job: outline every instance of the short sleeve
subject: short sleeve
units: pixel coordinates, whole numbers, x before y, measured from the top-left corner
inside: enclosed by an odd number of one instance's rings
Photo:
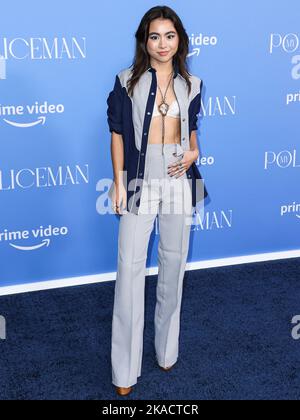
[[[109,94],[107,101],[107,120],[109,127],[110,132],[114,131],[118,134],[123,134],[122,112],[123,96],[123,92],[120,80],[116,74],[113,90]]]
[[[198,78],[199,82],[199,86],[198,91],[193,99],[190,104],[190,131],[197,130],[198,128],[198,117],[200,113],[201,105],[201,100],[202,84],[202,80]]]

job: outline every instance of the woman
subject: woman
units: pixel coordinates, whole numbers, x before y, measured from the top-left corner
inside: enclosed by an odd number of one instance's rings
[[[155,348],[158,365],[167,372],[177,361],[182,286],[188,250],[191,221],[197,203],[202,202],[207,193],[195,163],[199,155],[197,144],[197,118],[200,111],[202,81],[187,71],[185,62],[188,52],[188,37],[179,18],[173,10],[165,6],[158,6],[150,9],[143,17],[136,33],[136,50],[134,62],[129,68],[121,71],[115,78],[115,85],[107,100],[108,108],[107,112],[109,128],[112,135],[111,146],[114,180],[110,194],[114,211],[120,216],[118,247],[118,266],[115,290],[112,326],[111,358],[112,364],[112,381],[119,395],[128,395],[141,374],[144,320],[144,286],[148,243],[155,219],[158,214],[159,229],[157,298],[155,312]]]

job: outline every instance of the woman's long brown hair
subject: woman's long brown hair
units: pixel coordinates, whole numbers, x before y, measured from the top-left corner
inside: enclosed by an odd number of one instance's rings
[[[168,6],[155,6],[147,11],[143,17],[135,34],[136,41],[135,56],[132,65],[132,74],[127,83],[128,93],[131,97],[132,95],[134,87],[143,73],[150,67],[150,58],[146,46],[148,38],[150,24],[152,20],[159,18],[170,19],[173,23],[179,37],[179,43],[177,52],[173,57],[173,68],[176,66],[179,72],[186,80],[188,87],[188,91],[190,94],[191,87],[191,83],[189,79],[190,75],[186,61],[189,48],[189,39],[185,29],[178,15]]]

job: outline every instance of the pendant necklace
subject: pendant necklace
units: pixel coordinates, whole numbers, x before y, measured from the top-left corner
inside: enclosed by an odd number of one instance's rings
[[[166,98],[166,94],[169,87],[170,83],[173,78],[173,71],[172,71],[170,80],[169,80],[164,96],[158,84],[158,88],[159,88],[162,98],[162,101],[158,107],[158,109],[162,116],[162,142],[163,144],[162,149],[163,151],[164,143],[165,125],[165,117],[167,114],[169,107],[169,106],[165,100]]]

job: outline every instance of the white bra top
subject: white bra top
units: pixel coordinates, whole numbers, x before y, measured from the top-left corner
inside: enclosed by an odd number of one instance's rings
[[[177,100],[174,100],[172,104],[170,106],[167,113],[166,117],[180,118],[180,113],[179,106]],[[161,113],[159,112],[157,104],[155,103],[153,111],[152,117],[159,116],[161,116]]]

